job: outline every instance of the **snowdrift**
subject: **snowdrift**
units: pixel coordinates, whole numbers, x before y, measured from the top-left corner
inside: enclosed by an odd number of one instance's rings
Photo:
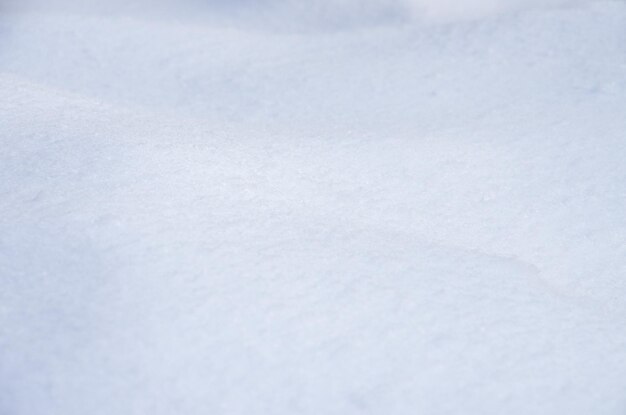
[[[5,3],[0,16],[0,413],[5,414],[360,414],[623,414],[626,410],[626,134],[625,2],[438,1],[76,2],[58,1]]]

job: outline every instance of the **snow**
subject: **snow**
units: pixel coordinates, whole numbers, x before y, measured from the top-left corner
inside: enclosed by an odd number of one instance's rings
[[[0,414],[8,414],[387,414],[623,414],[626,410],[626,5],[621,1],[388,0],[244,1],[51,1],[5,2],[0,15]]]

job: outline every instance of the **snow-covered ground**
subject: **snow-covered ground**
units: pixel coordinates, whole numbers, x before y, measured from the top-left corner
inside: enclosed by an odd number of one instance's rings
[[[0,12],[0,415],[166,414],[626,414],[626,3],[622,1],[386,0],[136,1],[5,0]]]

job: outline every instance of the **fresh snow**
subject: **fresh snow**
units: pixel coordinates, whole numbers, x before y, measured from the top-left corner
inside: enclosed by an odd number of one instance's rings
[[[0,14],[0,415],[252,414],[626,414],[626,1],[385,0],[135,1],[4,0]]]

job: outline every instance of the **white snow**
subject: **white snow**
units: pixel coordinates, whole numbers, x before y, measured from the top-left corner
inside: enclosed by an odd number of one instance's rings
[[[626,412],[626,3],[622,1],[387,0],[245,1],[6,1],[0,16],[0,415],[253,414],[622,414]]]

